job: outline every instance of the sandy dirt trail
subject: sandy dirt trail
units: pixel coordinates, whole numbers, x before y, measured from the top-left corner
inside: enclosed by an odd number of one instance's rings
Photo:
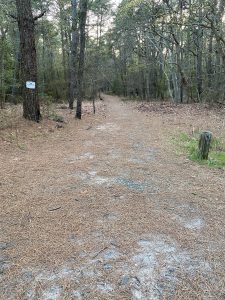
[[[106,116],[90,117],[81,121],[71,120],[64,129],[46,137],[38,139],[29,144],[27,151],[14,150],[4,153],[1,157],[1,188],[0,277],[0,299],[40,299],[47,300],[70,299],[189,299],[225,299],[224,281],[224,231],[225,227],[224,212],[224,190],[225,178],[222,170],[214,170],[199,166],[175,154],[167,141],[168,132],[175,126],[170,125],[166,126],[160,116],[148,117],[131,109],[126,103],[122,103],[117,97],[105,96]]]

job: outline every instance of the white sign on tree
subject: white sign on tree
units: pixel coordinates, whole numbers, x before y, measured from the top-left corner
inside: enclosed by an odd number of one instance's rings
[[[36,83],[32,81],[27,81],[26,84],[26,88],[31,89],[35,89],[36,87]]]

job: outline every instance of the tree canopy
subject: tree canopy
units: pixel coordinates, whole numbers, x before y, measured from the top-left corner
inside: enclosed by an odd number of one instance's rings
[[[85,45],[84,76],[82,85],[77,84],[80,58],[82,60],[79,26],[81,16],[79,0],[77,3],[77,14],[73,15],[72,6],[73,1],[63,0],[32,0],[31,5],[35,23],[35,40],[37,55],[38,94],[41,101],[70,101],[70,107],[73,108],[72,102],[76,99],[80,88],[84,90],[86,98],[95,98],[99,90],[125,96],[148,100],[169,100],[178,103],[196,102],[223,103],[225,99],[225,0],[167,0],[160,1],[132,0],[122,0],[116,9],[109,0],[88,0],[87,5],[87,19],[85,23]],[[18,13],[16,9],[15,1],[2,0],[0,6],[0,92],[1,108],[6,101],[17,103],[23,100],[21,79],[23,66],[21,62],[20,37],[16,20]],[[71,93],[71,86],[75,89]]]

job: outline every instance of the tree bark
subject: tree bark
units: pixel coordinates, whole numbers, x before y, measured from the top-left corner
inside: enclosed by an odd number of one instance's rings
[[[203,131],[200,137],[199,144],[199,158],[203,160],[207,160],[208,158],[210,147],[211,142],[212,138],[212,133],[208,131],[205,131],[204,133]]]
[[[17,12],[17,19],[20,36],[21,65],[22,65],[21,73],[22,81],[23,112],[24,118],[38,122],[39,122],[41,116],[40,111],[40,107],[37,90],[37,64],[36,57],[35,36],[34,27],[35,27],[33,15],[32,16],[31,1],[29,0],[16,0]],[[26,88],[26,81],[33,81],[36,85],[36,89],[30,89]]]
[[[198,12],[198,26],[195,32],[195,36],[196,54],[196,79],[198,96],[198,100],[201,101],[201,99],[203,91],[203,74],[202,70],[203,52],[203,35],[204,33],[201,25],[203,20],[203,16],[202,1],[200,1]]]
[[[19,33],[20,32],[16,31],[15,36],[15,45],[14,56],[15,62],[13,74],[13,80],[11,93],[11,97],[14,104],[17,104],[16,94],[17,90],[17,80],[20,81],[20,55],[20,48]]]
[[[77,30],[77,0],[71,0],[72,8],[72,33],[71,50],[71,54],[70,73],[70,88],[69,107],[71,109],[73,109],[74,100],[76,93],[77,81],[76,77],[77,73],[77,49],[78,45]]]
[[[207,67],[208,84],[208,88],[211,88],[212,86],[213,67],[212,59],[213,49],[213,35],[212,30],[210,33],[208,49]]]
[[[0,29],[1,38],[0,41],[0,108],[3,109],[5,104],[5,99],[6,95],[5,88],[5,48],[6,32],[4,29]]]
[[[76,118],[81,119],[82,117],[82,103],[84,96],[83,81],[84,73],[84,69],[85,49],[86,40],[85,31],[87,15],[87,9],[88,1],[86,0],[81,0],[80,3],[80,18],[79,22],[80,42],[79,65],[78,74],[78,79],[77,83],[78,91],[77,101]]]
[[[66,55],[65,42],[65,28],[64,24],[65,20],[65,15],[62,2],[63,1],[59,0],[57,2],[59,8],[60,24],[60,36],[61,40],[62,56],[63,72],[64,78],[65,83],[67,79],[66,59]]]

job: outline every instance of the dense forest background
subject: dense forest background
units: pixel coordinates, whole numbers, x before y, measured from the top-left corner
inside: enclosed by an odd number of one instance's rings
[[[86,24],[86,37],[84,73],[84,79],[81,83],[85,92],[85,98],[94,99],[100,91],[143,100],[170,100],[176,103],[205,102],[214,103],[224,103],[225,96],[225,0],[131,0],[122,0],[118,7],[107,0],[89,0]],[[71,104],[79,95],[79,70],[78,65],[81,58],[80,43],[74,44],[80,33],[77,29],[81,15],[80,11],[82,2],[63,0],[33,0],[31,3],[33,16],[44,14],[35,21],[35,40],[37,52],[38,87],[39,99],[43,102],[67,101]],[[3,109],[5,102],[18,103],[22,102],[22,94],[21,71],[23,67],[21,60],[20,45],[18,25],[15,16],[19,14],[16,5],[16,1],[1,0],[0,5],[0,105]],[[75,92],[71,92],[71,85]]]

